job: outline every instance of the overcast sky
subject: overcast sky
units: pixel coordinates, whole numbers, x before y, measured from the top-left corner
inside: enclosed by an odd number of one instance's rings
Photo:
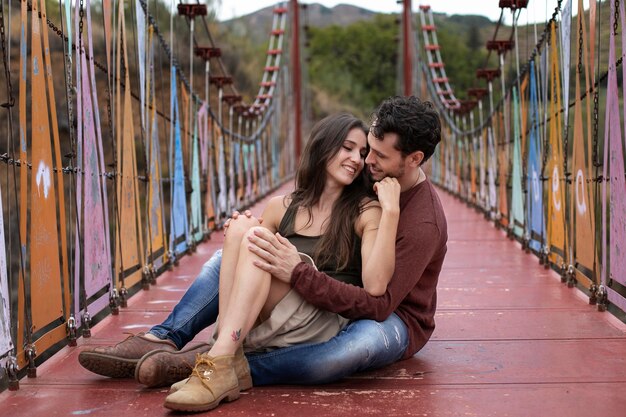
[[[501,10],[498,6],[500,0],[440,0],[426,1],[412,0],[412,6],[414,11],[418,10],[420,4],[430,4],[433,11],[449,14],[474,14],[486,16],[493,21],[499,20]],[[218,17],[221,21],[251,13],[259,9],[279,3],[275,0],[218,0],[219,5]],[[326,0],[310,1],[306,0],[299,3],[319,3],[331,8],[340,3],[356,5],[370,10],[388,13],[400,12],[402,6],[394,0]],[[528,8],[521,12],[518,24],[524,24],[536,21],[544,22],[551,16],[559,0],[529,0]],[[505,23],[511,24],[510,10],[506,9],[505,14]],[[576,12],[578,5],[577,0],[573,0],[572,9]],[[584,0],[585,9],[589,0]]]

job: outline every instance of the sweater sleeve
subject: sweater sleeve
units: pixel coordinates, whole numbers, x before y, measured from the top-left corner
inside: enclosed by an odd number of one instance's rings
[[[319,308],[339,314],[350,319],[372,319],[378,321],[384,321],[397,308],[411,290],[415,288],[436,252],[441,241],[440,231],[436,224],[423,222],[415,225],[411,230],[399,237],[396,243],[396,264],[395,271],[385,293],[380,296],[371,296],[363,288],[338,281],[306,264],[301,263],[293,270],[291,285],[305,300]]]

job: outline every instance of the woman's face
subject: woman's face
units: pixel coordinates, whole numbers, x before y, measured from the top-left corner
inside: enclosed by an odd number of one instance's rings
[[[328,161],[327,168],[328,178],[333,180],[342,185],[348,185],[352,183],[356,177],[360,174],[364,167],[364,161],[367,154],[367,139],[365,134],[360,128],[354,128],[348,134],[336,155]]]

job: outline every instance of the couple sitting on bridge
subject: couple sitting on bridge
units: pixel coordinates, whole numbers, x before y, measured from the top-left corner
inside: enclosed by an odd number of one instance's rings
[[[440,139],[440,120],[431,104],[412,97],[393,97],[383,102],[375,112],[369,134],[361,121],[346,113],[325,118],[313,128],[296,176],[295,191],[288,196],[272,198],[263,214],[263,226],[250,214],[235,216],[229,221],[223,250],[215,253],[165,321],[145,334],[135,335],[112,347],[90,347],[79,353],[80,364],[98,374],[113,377],[134,377],[141,383],[151,387],[173,384],[164,406],[179,411],[205,411],[238,398],[240,392],[254,385],[285,384],[318,384],[332,382],[356,372],[375,369],[412,356],[424,346],[434,330],[436,286],[446,251],[447,232],[445,216],[439,198],[420,167],[433,153]],[[217,321],[213,343],[179,351],[199,332]],[[308,254],[318,267],[302,261],[299,252]]]

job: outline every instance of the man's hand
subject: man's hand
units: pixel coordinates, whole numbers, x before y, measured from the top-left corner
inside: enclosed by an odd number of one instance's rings
[[[389,213],[399,213],[400,209],[399,204],[401,189],[399,182],[396,178],[386,177],[380,181],[379,181],[374,184],[374,190],[378,196],[378,200],[383,210]]]
[[[254,261],[254,265],[269,273],[274,277],[286,283],[291,283],[291,275],[294,269],[301,261],[297,248],[286,239],[277,233],[274,236],[268,229],[256,228],[253,235],[248,237],[250,243],[248,246],[250,251],[260,257],[261,261]]]
[[[239,211],[233,211],[233,212],[230,218],[226,220],[223,227],[224,231],[224,235],[226,235],[226,233],[232,221],[236,221],[241,214]],[[250,210],[247,210],[244,212],[244,216],[249,219],[251,218],[255,218]],[[259,224],[263,224],[263,220],[262,218],[258,218]]]

